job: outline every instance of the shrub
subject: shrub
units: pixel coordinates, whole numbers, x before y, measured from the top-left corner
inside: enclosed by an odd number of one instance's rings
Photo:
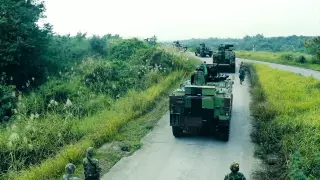
[[[281,59],[285,60],[290,61],[294,60],[294,58],[293,54],[289,53],[285,53],[281,55]]]
[[[105,38],[101,38],[95,35],[90,39],[90,41],[91,49],[96,53],[102,56],[106,56],[107,54],[107,46],[106,48],[107,43]]]
[[[314,64],[320,64],[320,58],[316,57],[317,56],[312,56],[311,63]]]

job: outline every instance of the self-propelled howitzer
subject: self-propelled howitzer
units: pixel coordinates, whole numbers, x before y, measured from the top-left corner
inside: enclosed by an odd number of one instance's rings
[[[189,132],[200,132],[206,134],[217,135],[225,141],[229,141],[229,131],[231,116],[233,97],[232,89],[233,87],[233,80],[227,75],[219,73],[219,66],[216,64],[203,64],[191,75],[191,79],[186,81],[176,90],[169,96],[170,100],[170,126],[172,126],[172,132],[175,137],[180,137],[184,131]]]

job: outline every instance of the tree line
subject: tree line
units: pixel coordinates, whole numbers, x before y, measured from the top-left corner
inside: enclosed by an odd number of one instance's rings
[[[317,37],[309,36],[298,36],[294,35],[290,36],[272,37],[266,37],[262,34],[258,34],[254,36],[248,35],[242,38],[215,38],[213,37],[205,39],[199,39],[195,38],[184,40],[179,40],[181,44],[186,45],[190,48],[187,49],[195,49],[201,43],[205,43],[206,45],[214,50],[216,50],[220,44],[233,44],[235,50],[256,51],[264,51],[277,52],[284,51],[310,53],[315,53],[315,49],[319,48],[319,40]],[[164,42],[164,44],[169,44],[173,42]]]

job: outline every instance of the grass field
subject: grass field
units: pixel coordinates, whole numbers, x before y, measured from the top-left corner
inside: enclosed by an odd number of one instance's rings
[[[320,115],[320,81],[309,77],[305,77],[279,70],[263,65],[256,64],[251,66],[251,75],[250,77],[252,85],[251,92],[253,99],[251,106],[251,110],[252,114],[255,118],[254,125],[256,127],[252,134],[253,140],[260,145],[256,151],[256,155],[265,160],[269,165],[266,171],[256,172],[258,179],[302,179],[315,180],[320,178]]]
[[[255,60],[259,60],[274,63],[297,66],[303,67],[316,70],[320,70],[320,62],[314,58],[310,55],[301,53],[293,52],[268,52],[258,51],[254,52],[250,51],[236,51],[236,56],[240,58],[250,59]],[[305,57],[305,61],[300,57]]]

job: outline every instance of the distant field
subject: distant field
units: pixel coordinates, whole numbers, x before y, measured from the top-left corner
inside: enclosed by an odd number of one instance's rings
[[[254,60],[258,60],[275,63],[290,65],[298,66],[312,69],[316,70],[320,70],[320,62],[313,59],[311,55],[301,53],[293,52],[269,52],[259,51],[255,52],[245,51],[236,51],[236,56],[240,58],[250,59]],[[302,57],[302,56],[305,57],[305,62]]]
[[[260,146],[255,153],[270,163],[272,157],[276,156],[276,164],[267,169],[265,173],[260,173],[260,179],[308,179],[313,180],[320,179],[320,132],[320,105],[320,81],[310,77],[305,77],[259,64],[253,64],[251,70],[251,81],[252,87],[251,92],[253,100],[251,106],[251,111],[255,119],[254,123],[256,128],[252,136],[254,141]]]

